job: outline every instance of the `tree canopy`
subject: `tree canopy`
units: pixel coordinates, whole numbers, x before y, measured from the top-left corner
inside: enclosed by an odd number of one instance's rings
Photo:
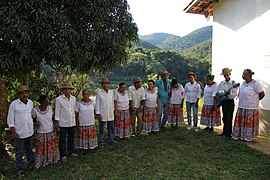
[[[133,23],[132,17],[128,10],[128,5],[126,0],[82,0],[78,1],[64,0],[42,0],[38,1],[32,0],[2,0],[0,4],[0,71],[4,74],[20,74],[40,67],[40,63],[44,62],[56,69],[67,65],[82,71],[86,72],[90,69],[94,69],[100,71],[104,71],[124,61],[127,56],[126,48],[130,46],[132,42],[138,40],[136,23]]]

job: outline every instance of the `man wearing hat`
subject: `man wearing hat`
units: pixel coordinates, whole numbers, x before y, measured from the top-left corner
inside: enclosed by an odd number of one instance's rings
[[[164,128],[165,125],[167,121],[168,117],[169,107],[170,99],[169,95],[171,82],[171,79],[169,79],[170,74],[168,71],[164,71],[161,76],[162,79],[156,81],[154,86],[158,88],[158,98],[159,116],[159,124],[160,128]]]
[[[132,114],[131,120],[133,136],[134,136],[141,133],[142,131],[142,116],[143,108],[145,101],[145,91],[143,87],[142,86],[142,79],[139,77],[135,77],[133,80],[134,85],[129,87],[128,90],[129,97]],[[137,130],[136,130],[135,126],[136,128],[136,117],[137,119]]]
[[[110,87],[110,82],[108,78],[104,77],[101,82],[102,88],[97,94],[96,97],[96,112],[99,122],[99,135],[100,135],[99,139],[99,143],[102,147],[104,144],[104,129],[107,122],[108,136],[108,143],[111,144],[117,141],[114,140],[115,137],[114,126],[114,95],[113,91],[109,89]]]
[[[63,162],[67,162],[67,156],[75,157],[78,155],[74,153],[74,147],[75,129],[76,125],[75,116],[76,103],[76,99],[75,97],[71,95],[71,91],[74,89],[71,83],[72,82],[66,82],[62,87],[63,93],[64,94],[56,98],[55,105],[55,113],[56,127],[60,132],[59,142],[60,146],[59,145],[60,151],[60,157]],[[68,149],[66,149],[66,139],[68,142]]]
[[[223,128],[223,132],[219,135],[225,135],[226,137],[226,141],[228,141],[231,139],[232,131],[232,123],[234,108],[235,107],[234,98],[236,97],[237,93],[237,88],[233,88],[232,87],[236,84],[235,81],[230,78],[231,72],[232,70],[226,67],[222,69],[222,73],[219,75],[223,75],[225,79],[224,81],[220,82],[218,86],[216,88],[213,94],[214,95],[221,92],[227,92],[228,100],[224,101],[222,104],[222,113],[223,115],[222,120],[224,125]],[[219,97],[217,96],[213,97],[217,100],[219,100]],[[228,91],[231,87],[232,88],[230,91]]]
[[[27,164],[28,168],[33,169],[34,167],[34,156],[32,150],[32,143],[33,139],[32,137],[34,133],[33,120],[31,114],[33,107],[33,103],[29,98],[28,100],[29,90],[28,86],[22,85],[19,89],[18,91],[19,99],[14,100],[10,105],[9,108],[7,120],[7,123],[12,133],[12,138],[15,142],[16,160],[16,168],[18,172],[18,176],[20,177],[25,175],[24,168],[25,170],[24,165],[22,157],[24,152],[24,148],[26,151],[26,155],[28,163]]]

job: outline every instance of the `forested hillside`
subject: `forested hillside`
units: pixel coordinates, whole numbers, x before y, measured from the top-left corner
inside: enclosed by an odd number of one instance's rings
[[[194,31],[183,37],[162,33],[156,33],[149,35],[143,36],[139,36],[139,38],[152,44],[160,48],[161,49],[174,51],[178,52],[182,52],[187,49],[192,47],[205,41],[210,39],[212,36],[212,26],[207,26]]]

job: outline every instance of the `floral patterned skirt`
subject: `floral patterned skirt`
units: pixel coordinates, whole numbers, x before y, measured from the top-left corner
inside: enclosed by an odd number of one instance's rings
[[[213,105],[203,105],[202,109],[201,114],[200,124],[206,126],[212,127],[216,126],[220,126],[221,124],[221,115],[220,108],[213,108]]]
[[[128,108],[127,110],[117,110],[118,114],[118,115],[115,119],[115,136],[119,137],[120,138],[125,138],[129,137],[132,133],[132,129],[131,122],[130,112]]]
[[[98,145],[98,141],[97,136],[96,129],[95,125],[91,125],[87,126],[79,126],[78,130],[77,128],[76,139],[76,148],[83,149],[93,149],[97,147]]]
[[[52,131],[53,132],[45,133],[37,133],[36,142],[36,146],[35,163],[35,167],[37,168],[44,167],[47,165],[57,163],[60,159],[59,147],[58,140],[56,133]]]
[[[152,132],[158,132],[159,130],[158,117],[158,113],[156,107],[146,107],[145,105],[144,109],[142,123],[143,123],[143,127],[142,131],[146,133],[154,131]]]
[[[257,109],[248,109],[238,108],[237,111],[234,123],[233,134],[233,138],[237,140],[240,139],[246,141],[252,141],[252,139],[258,136],[259,130],[259,110]]]
[[[183,113],[183,107],[182,109],[181,104],[171,104],[169,105],[168,120],[168,124],[178,124],[182,122],[184,122]]]

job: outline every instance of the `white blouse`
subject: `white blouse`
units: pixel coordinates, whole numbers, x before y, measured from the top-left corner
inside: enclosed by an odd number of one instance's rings
[[[170,100],[170,104],[178,104],[178,105],[182,103],[182,99],[184,99],[184,89],[182,85],[180,84],[179,83],[177,88],[172,88],[172,94]]]
[[[239,102],[238,106],[239,108],[252,109],[259,109],[259,93],[263,92],[263,90],[261,86],[258,81],[252,80],[252,81],[248,83],[244,82],[242,84],[239,91]]]
[[[186,102],[192,103],[196,103],[197,101],[197,99],[201,98],[201,91],[200,84],[195,81],[192,85],[190,82],[186,83],[184,90],[186,91],[184,91],[185,95],[184,95],[186,98]]]
[[[40,111],[39,107],[34,108],[32,114],[33,118],[37,118],[36,119],[39,124],[39,128],[38,126],[37,131],[39,133],[48,133],[53,131],[53,122],[52,118],[53,116],[53,112],[51,106],[48,106],[46,111]]]
[[[129,98],[127,90],[124,95],[122,94],[118,91],[117,90],[114,94],[114,99],[117,103],[117,110],[125,110],[129,109]]]
[[[82,101],[77,103],[76,112],[79,113],[78,120],[79,118],[79,126],[85,126],[94,125],[95,123],[94,105],[94,104],[92,100],[91,99],[89,103],[82,102]]]
[[[157,96],[157,92],[155,89],[153,93],[149,92],[147,88],[145,91],[145,106],[148,107],[156,107],[157,103],[157,99],[158,95]]]
[[[213,83],[212,85],[206,85],[204,89],[204,105],[213,105],[214,103],[214,96],[215,96],[214,92],[217,86],[217,83]]]

